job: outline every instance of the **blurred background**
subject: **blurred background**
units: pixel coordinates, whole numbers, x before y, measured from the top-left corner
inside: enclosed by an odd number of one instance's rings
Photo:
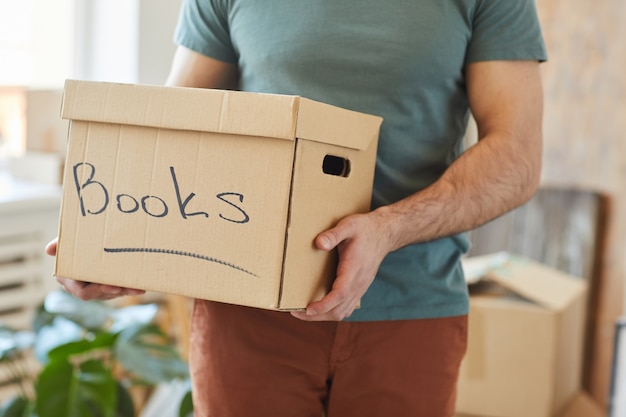
[[[619,364],[616,329],[624,310],[624,284],[626,268],[626,71],[626,3],[622,0],[536,0],[550,59],[543,66],[545,98],[543,175],[540,193],[529,205],[475,232],[473,256],[504,250],[526,256],[584,279],[589,285],[581,387],[601,410],[610,410],[621,383],[615,372]],[[0,0],[0,321],[17,326],[27,326],[37,305],[56,285],[51,278],[54,261],[43,255],[44,244],[56,235],[67,124],[58,117],[65,78],[136,83],[160,84],[164,83],[175,47],[172,40],[181,0]]]

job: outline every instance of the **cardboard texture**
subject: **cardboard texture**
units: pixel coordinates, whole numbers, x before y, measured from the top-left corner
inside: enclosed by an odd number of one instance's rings
[[[553,417],[559,415],[580,389],[582,367],[586,285],[584,281],[535,262],[517,257],[511,257],[505,264],[486,272],[486,279],[471,287],[468,350],[461,368],[458,390],[457,409],[460,414],[490,417]]]
[[[379,129],[382,119],[298,97],[217,90],[106,83],[67,80],[64,93],[61,117],[70,121],[56,271],[58,276],[276,310],[300,309],[327,293],[333,278],[337,255],[315,249],[313,241],[316,235],[349,214],[369,211]]]

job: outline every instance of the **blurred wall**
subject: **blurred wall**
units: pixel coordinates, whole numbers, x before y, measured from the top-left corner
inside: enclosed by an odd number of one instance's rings
[[[175,49],[173,35],[178,17],[181,0],[76,0],[76,25],[75,32],[76,78],[100,81],[155,84],[164,84]]]
[[[586,386],[596,400],[603,405],[607,403],[610,385],[610,371],[613,354],[614,325],[617,318],[624,313],[624,290],[626,247],[626,74],[626,3],[622,0],[536,0],[549,52],[549,61],[543,65],[545,100],[543,183],[577,187],[605,192],[612,198],[607,250],[603,259],[605,275],[599,290],[599,311],[596,319],[597,331],[594,337],[594,356]]]

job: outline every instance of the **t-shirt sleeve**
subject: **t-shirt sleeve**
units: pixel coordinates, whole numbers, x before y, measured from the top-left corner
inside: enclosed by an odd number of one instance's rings
[[[547,60],[547,53],[534,0],[478,0],[473,16],[472,27],[472,34],[466,56],[466,63],[493,60],[536,60],[541,62]]]
[[[199,53],[221,61],[233,63],[237,62],[238,57],[231,41],[228,18],[230,0],[184,0],[182,4],[178,22],[174,36],[175,43]]]

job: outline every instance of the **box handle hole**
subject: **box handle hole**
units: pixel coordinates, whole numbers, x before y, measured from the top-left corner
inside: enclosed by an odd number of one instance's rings
[[[330,175],[344,177],[348,177],[350,173],[350,161],[345,158],[332,155],[326,155],[323,161],[323,165],[322,169],[325,174]]]

